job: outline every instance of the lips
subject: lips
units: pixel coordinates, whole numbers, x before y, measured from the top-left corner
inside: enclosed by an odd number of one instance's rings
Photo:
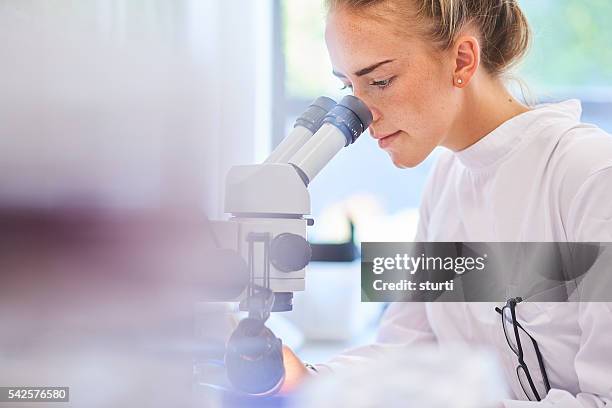
[[[378,140],[385,139],[383,138],[389,137],[395,135],[395,134],[400,132],[401,131],[398,131],[384,135],[379,135],[375,132],[373,132],[371,133],[372,137]]]
[[[374,139],[378,139],[378,144],[380,148],[384,148],[388,146],[391,142],[392,143],[395,138],[399,135],[401,131],[398,131],[391,134],[383,135],[385,136],[380,136],[374,135]]]

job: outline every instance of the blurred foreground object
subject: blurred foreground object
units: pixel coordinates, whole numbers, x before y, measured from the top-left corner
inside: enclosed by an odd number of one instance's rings
[[[193,358],[204,347],[194,335],[196,303],[202,298],[202,290],[214,281],[206,280],[218,271],[207,270],[210,239],[201,213],[179,212],[105,211],[89,209],[12,209],[0,207],[0,327],[0,384],[7,386],[27,385],[32,386],[53,385],[70,387],[70,404],[75,407],[192,406]],[[219,313],[205,317],[201,324],[213,332],[225,330]]]
[[[498,406],[506,394],[502,375],[492,354],[460,348],[441,350],[436,347],[413,347],[397,346],[397,349],[387,350],[376,360],[356,364],[329,374],[322,374],[315,377],[299,394],[296,406],[302,408],[312,407],[323,408],[347,407],[356,408],[385,407],[454,408],[493,408]]]

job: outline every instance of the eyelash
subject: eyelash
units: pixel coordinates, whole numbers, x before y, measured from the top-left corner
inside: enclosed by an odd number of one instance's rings
[[[375,81],[371,82],[370,85],[378,87],[380,89],[384,89],[390,86],[395,77],[391,77],[391,78],[385,80]]]
[[[391,78],[384,80],[376,81],[372,81],[369,85],[378,87],[381,90],[386,88],[389,87],[395,78],[396,77],[391,77]],[[350,89],[352,90],[353,86],[349,84],[345,84],[339,89],[343,90]]]

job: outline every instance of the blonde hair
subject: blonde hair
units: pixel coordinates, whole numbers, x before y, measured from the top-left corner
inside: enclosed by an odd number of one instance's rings
[[[480,35],[481,55],[481,63],[488,72],[494,75],[503,74],[513,65],[521,60],[528,50],[531,37],[529,25],[516,0],[326,0],[328,12],[341,8],[356,11],[367,11],[375,6],[385,6],[378,15],[388,14],[401,17],[403,23],[414,23],[424,37],[435,44],[441,49],[447,49],[451,47],[457,35],[466,25],[471,24],[477,29]]]

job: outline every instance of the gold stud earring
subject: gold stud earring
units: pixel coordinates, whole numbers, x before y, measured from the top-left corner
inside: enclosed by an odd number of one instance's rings
[[[461,85],[463,82],[464,81],[460,78],[458,78],[457,81],[457,83]]]

